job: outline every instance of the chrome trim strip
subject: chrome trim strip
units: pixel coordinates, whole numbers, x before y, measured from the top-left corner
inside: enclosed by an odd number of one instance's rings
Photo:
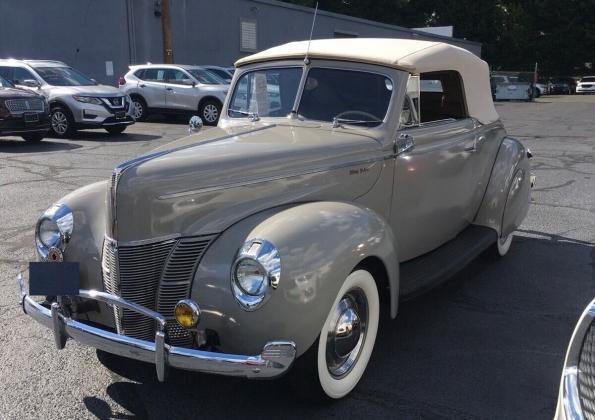
[[[166,335],[161,331],[156,331],[156,342],[136,339],[91,326],[75,320],[64,314],[57,303],[52,304],[51,310],[35,302],[30,296],[25,296],[23,303],[24,312],[43,325],[52,330],[59,346],[70,338],[82,344],[115,354],[133,359],[155,364],[157,376],[160,381],[165,380],[168,366],[192,371],[250,378],[273,378],[284,374],[292,365],[296,357],[296,345],[290,341],[274,341],[266,343],[261,354],[252,356],[220,353],[172,346],[166,343]],[[92,299],[111,302],[117,305],[126,305],[130,308],[140,309],[116,296],[92,290],[81,290],[80,296]],[[144,312],[153,312],[143,308]]]
[[[217,191],[226,189],[246,186],[295,177],[336,170],[353,166],[378,162],[394,158],[395,154],[391,154],[355,161],[346,162],[325,167],[313,168],[313,169],[267,177],[259,178],[252,180],[209,186],[194,190],[184,191],[162,195],[157,197],[160,200],[183,197],[197,194]]]
[[[595,299],[588,304],[578,321],[569,344],[562,373],[560,394],[561,402],[559,399],[558,404],[562,404],[562,408],[566,419],[581,420],[584,418],[580,401],[578,386],[578,379],[580,356],[584,338],[595,318]]]
[[[106,235],[105,240],[116,246],[121,247],[135,246],[151,244],[161,242],[180,239],[181,235],[179,234],[173,234],[169,235],[165,235],[148,239],[129,241],[118,241]],[[207,237],[211,235],[200,235]]]

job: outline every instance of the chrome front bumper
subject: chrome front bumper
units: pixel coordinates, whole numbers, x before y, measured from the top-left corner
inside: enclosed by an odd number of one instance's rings
[[[287,341],[276,341],[267,343],[260,355],[250,356],[219,353],[172,346],[167,343],[165,327],[165,318],[160,314],[111,294],[92,290],[79,290],[80,297],[106,303],[131,310],[156,320],[157,327],[154,342],[142,340],[111,332],[79,322],[66,315],[57,303],[53,303],[49,309],[26,295],[23,277],[19,275],[18,282],[20,293],[20,301],[24,312],[46,327],[53,330],[55,342],[58,349],[64,348],[66,341],[70,338],[82,344],[124,357],[155,364],[159,381],[165,381],[168,367],[192,371],[250,378],[273,378],[284,374],[291,366],[296,356],[295,343]]]

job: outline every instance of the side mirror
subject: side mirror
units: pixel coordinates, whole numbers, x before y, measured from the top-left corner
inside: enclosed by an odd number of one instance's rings
[[[195,115],[194,117],[193,115],[189,121],[189,125],[188,132],[191,133],[197,133],[201,130],[203,126],[203,122],[201,118],[200,117]]]
[[[25,79],[27,80],[23,80],[21,84],[24,86],[30,87],[33,88],[38,88],[40,87],[40,83],[36,80],[32,79]]]
[[[192,80],[188,79],[183,79],[182,82],[183,85],[186,85],[194,87],[196,86],[196,82]]]

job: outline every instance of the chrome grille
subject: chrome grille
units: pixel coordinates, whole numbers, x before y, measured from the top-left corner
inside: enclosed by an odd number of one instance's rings
[[[109,239],[105,240],[103,260],[105,290],[160,313],[168,320],[167,324],[168,340],[172,345],[189,346],[193,343],[190,334],[176,323],[174,317],[174,306],[179,300],[189,297],[191,284],[199,260],[213,237],[194,237],[190,238],[173,239],[152,243],[129,246],[115,246]],[[115,309],[114,313],[117,330],[121,334],[147,340],[154,340],[155,326],[152,320],[128,310]]]
[[[44,105],[42,99],[33,98],[31,99],[9,99],[5,101],[5,105],[9,112],[14,113],[21,113],[30,111],[35,112],[44,112]]]

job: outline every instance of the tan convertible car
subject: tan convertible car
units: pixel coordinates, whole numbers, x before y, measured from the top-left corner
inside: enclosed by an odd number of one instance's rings
[[[289,372],[299,386],[323,397],[342,398],[360,381],[373,350],[381,315],[397,317],[399,300],[436,285],[481,253],[507,254],[514,232],[527,214],[531,182],[528,151],[518,140],[508,137],[491,100],[488,64],[464,49],[442,43],[394,39],[338,39],[288,43],[239,60],[218,127],[188,136],[116,167],[111,179],[76,190],[48,209],[37,222],[35,243],[39,257],[19,279],[23,311],[53,331],[57,347],[62,349],[69,338],[114,354],[155,364],[159,380],[164,380],[169,367],[209,373],[257,378],[273,378]],[[190,121],[193,132],[202,126],[197,116]]]

